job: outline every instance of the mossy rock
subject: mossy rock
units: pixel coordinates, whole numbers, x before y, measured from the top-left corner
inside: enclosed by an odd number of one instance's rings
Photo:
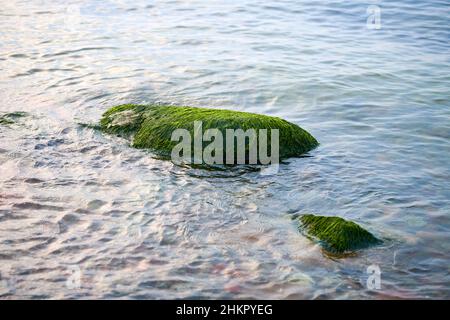
[[[381,243],[382,241],[377,238],[369,232],[357,224],[339,217],[318,216],[310,214],[306,214],[299,217],[300,224],[299,229],[307,235],[319,241],[326,250],[335,253],[342,253],[370,247]]]
[[[100,127],[103,132],[119,135],[130,139],[132,147],[152,149],[163,156],[170,156],[172,148],[179,143],[171,140],[172,132],[177,129],[185,129],[194,135],[194,121],[202,121],[203,131],[209,129],[219,129],[224,137],[226,129],[241,129],[245,131],[249,129],[254,129],[259,132],[258,129],[279,129],[279,160],[302,155],[315,147],[319,144],[314,137],[298,126],[280,118],[257,114],[237,111],[166,105],[138,105],[129,104],[113,107],[104,113],[100,122]],[[268,150],[270,153],[270,134],[268,134]],[[210,142],[204,142],[203,148]]]
[[[18,111],[16,112],[4,113],[0,114],[0,125],[7,126],[15,124],[18,120],[19,119],[24,117],[28,115],[27,114],[26,112]]]

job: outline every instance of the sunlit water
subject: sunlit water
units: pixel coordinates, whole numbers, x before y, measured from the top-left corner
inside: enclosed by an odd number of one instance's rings
[[[12,1],[3,1],[0,7],[0,112],[28,111],[28,115],[13,125],[0,127],[0,298],[450,298],[450,92],[450,15],[448,1],[198,1],[107,1]],[[282,117],[307,129],[322,143],[306,157],[289,160],[275,176],[246,171],[222,173],[182,168],[155,158],[148,152],[130,148],[126,141],[85,128],[77,123],[95,123],[107,108],[124,102],[157,102],[242,110]],[[354,220],[385,240],[383,245],[345,257],[333,257],[298,232],[291,215],[298,213],[334,215]],[[381,10],[381,29],[367,28],[368,5],[377,5]],[[367,287],[368,266],[381,269],[381,288]]]

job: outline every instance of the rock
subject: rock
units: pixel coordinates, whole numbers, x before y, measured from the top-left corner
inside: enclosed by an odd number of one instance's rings
[[[267,152],[271,153],[271,129],[279,129],[279,160],[299,156],[315,148],[319,144],[314,137],[298,126],[280,118],[257,114],[227,110],[161,105],[138,105],[128,104],[114,107],[105,112],[100,122],[100,129],[104,132],[118,135],[130,139],[132,147],[141,148],[147,148],[157,152],[161,155],[170,156],[172,149],[177,145],[179,141],[171,141],[172,133],[177,129],[186,129],[193,136],[195,127],[193,123],[201,121],[203,133],[209,129],[219,129],[223,137],[226,137],[226,129],[241,129],[245,132],[249,129],[255,129],[259,141],[261,129],[268,129],[266,133],[267,139]],[[247,160],[249,155],[249,144],[247,140],[245,148]],[[211,142],[201,141],[203,148]],[[222,145],[224,151],[226,143],[224,138]]]
[[[326,250],[335,253],[342,253],[365,248],[379,244],[382,242],[369,232],[364,229],[357,224],[339,217],[318,216],[310,214],[306,214],[299,217],[300,224],[299,229],[308,236],[320,242]]]
[[[25,112],[18,111],[16,112],[4,113],[0,114],[0,125],[4,125],[6,126],[11,125],[16,123],[18,119],[27,116],[27,113]]]

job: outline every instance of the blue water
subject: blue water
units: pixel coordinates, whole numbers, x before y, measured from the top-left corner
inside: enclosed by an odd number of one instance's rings
[[[0,298],[230,298],[323,299],[450,298],[450,7],[448,1],[132,1],[12,1],[4,2],[0,8],[0,113],[24,111],[29,114],[12,125],[0,127]],[[276,175],[262,176],[256,171],[225,175],[174,166],[171,162],[155,159],[150,152],[129,148],[127,142],[78,125],[96,122],[108,107],[127,102],[169,103],[248,111],[282,117],[310,131],[322,144],[306,157],[288,160]],[[301,234],[290,217],[297,212],[339,216],[356,221],[385,240],[383,245],[343,257],[333,257]],[[381,270],[379,289],[368,286],[370,265]],[[374,8],[380,12],[378,29],[371,28],[370,14]]]

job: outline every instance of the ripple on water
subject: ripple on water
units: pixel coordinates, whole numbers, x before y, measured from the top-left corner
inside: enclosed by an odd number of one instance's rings
[[[0,271],[5,282],[0,282],[0,298],[251,298],[300,299],[367,298],[449,298],[448,282],[449,266],[449,181],[448,156],[450,131],[448,101],[448,26],[443,1],[381,3],[382,29],[370,30],[365,27],[367,4],[337,1],[330,5],[309,2],[261,3],[183,4],[179,1],[161,4],[115,5],[77,1],[81,20],[68,20],[66,4],[52,3],[44,10],[35,2],[6,3],[0,25],[3,32],[0,66],[5,81],[0,80],[1,113],[0,130]],[[127,141],[102,134],[78,123],[95,123],[109,106],[126,103],[165,103],[226,108],[279,116],[302,126],[316,136],[322,144],[304,158],[290,159],[281,165],[277,175],[265,176],[246,166],[219,172],[180,167],[156,158],[151,152],[130,148]],[[291,216],[299,212],[341,216],[363,224],[389,241],[382,246],[342,258],[326,255],[318,245],[300,235]],[[382,273],[382,290],[367,290],[367,266],[378,265]],[[5,117],[19,111],[27,112],[24,117]],[[81,284],[72,281],[77,273],[83,274]]]

